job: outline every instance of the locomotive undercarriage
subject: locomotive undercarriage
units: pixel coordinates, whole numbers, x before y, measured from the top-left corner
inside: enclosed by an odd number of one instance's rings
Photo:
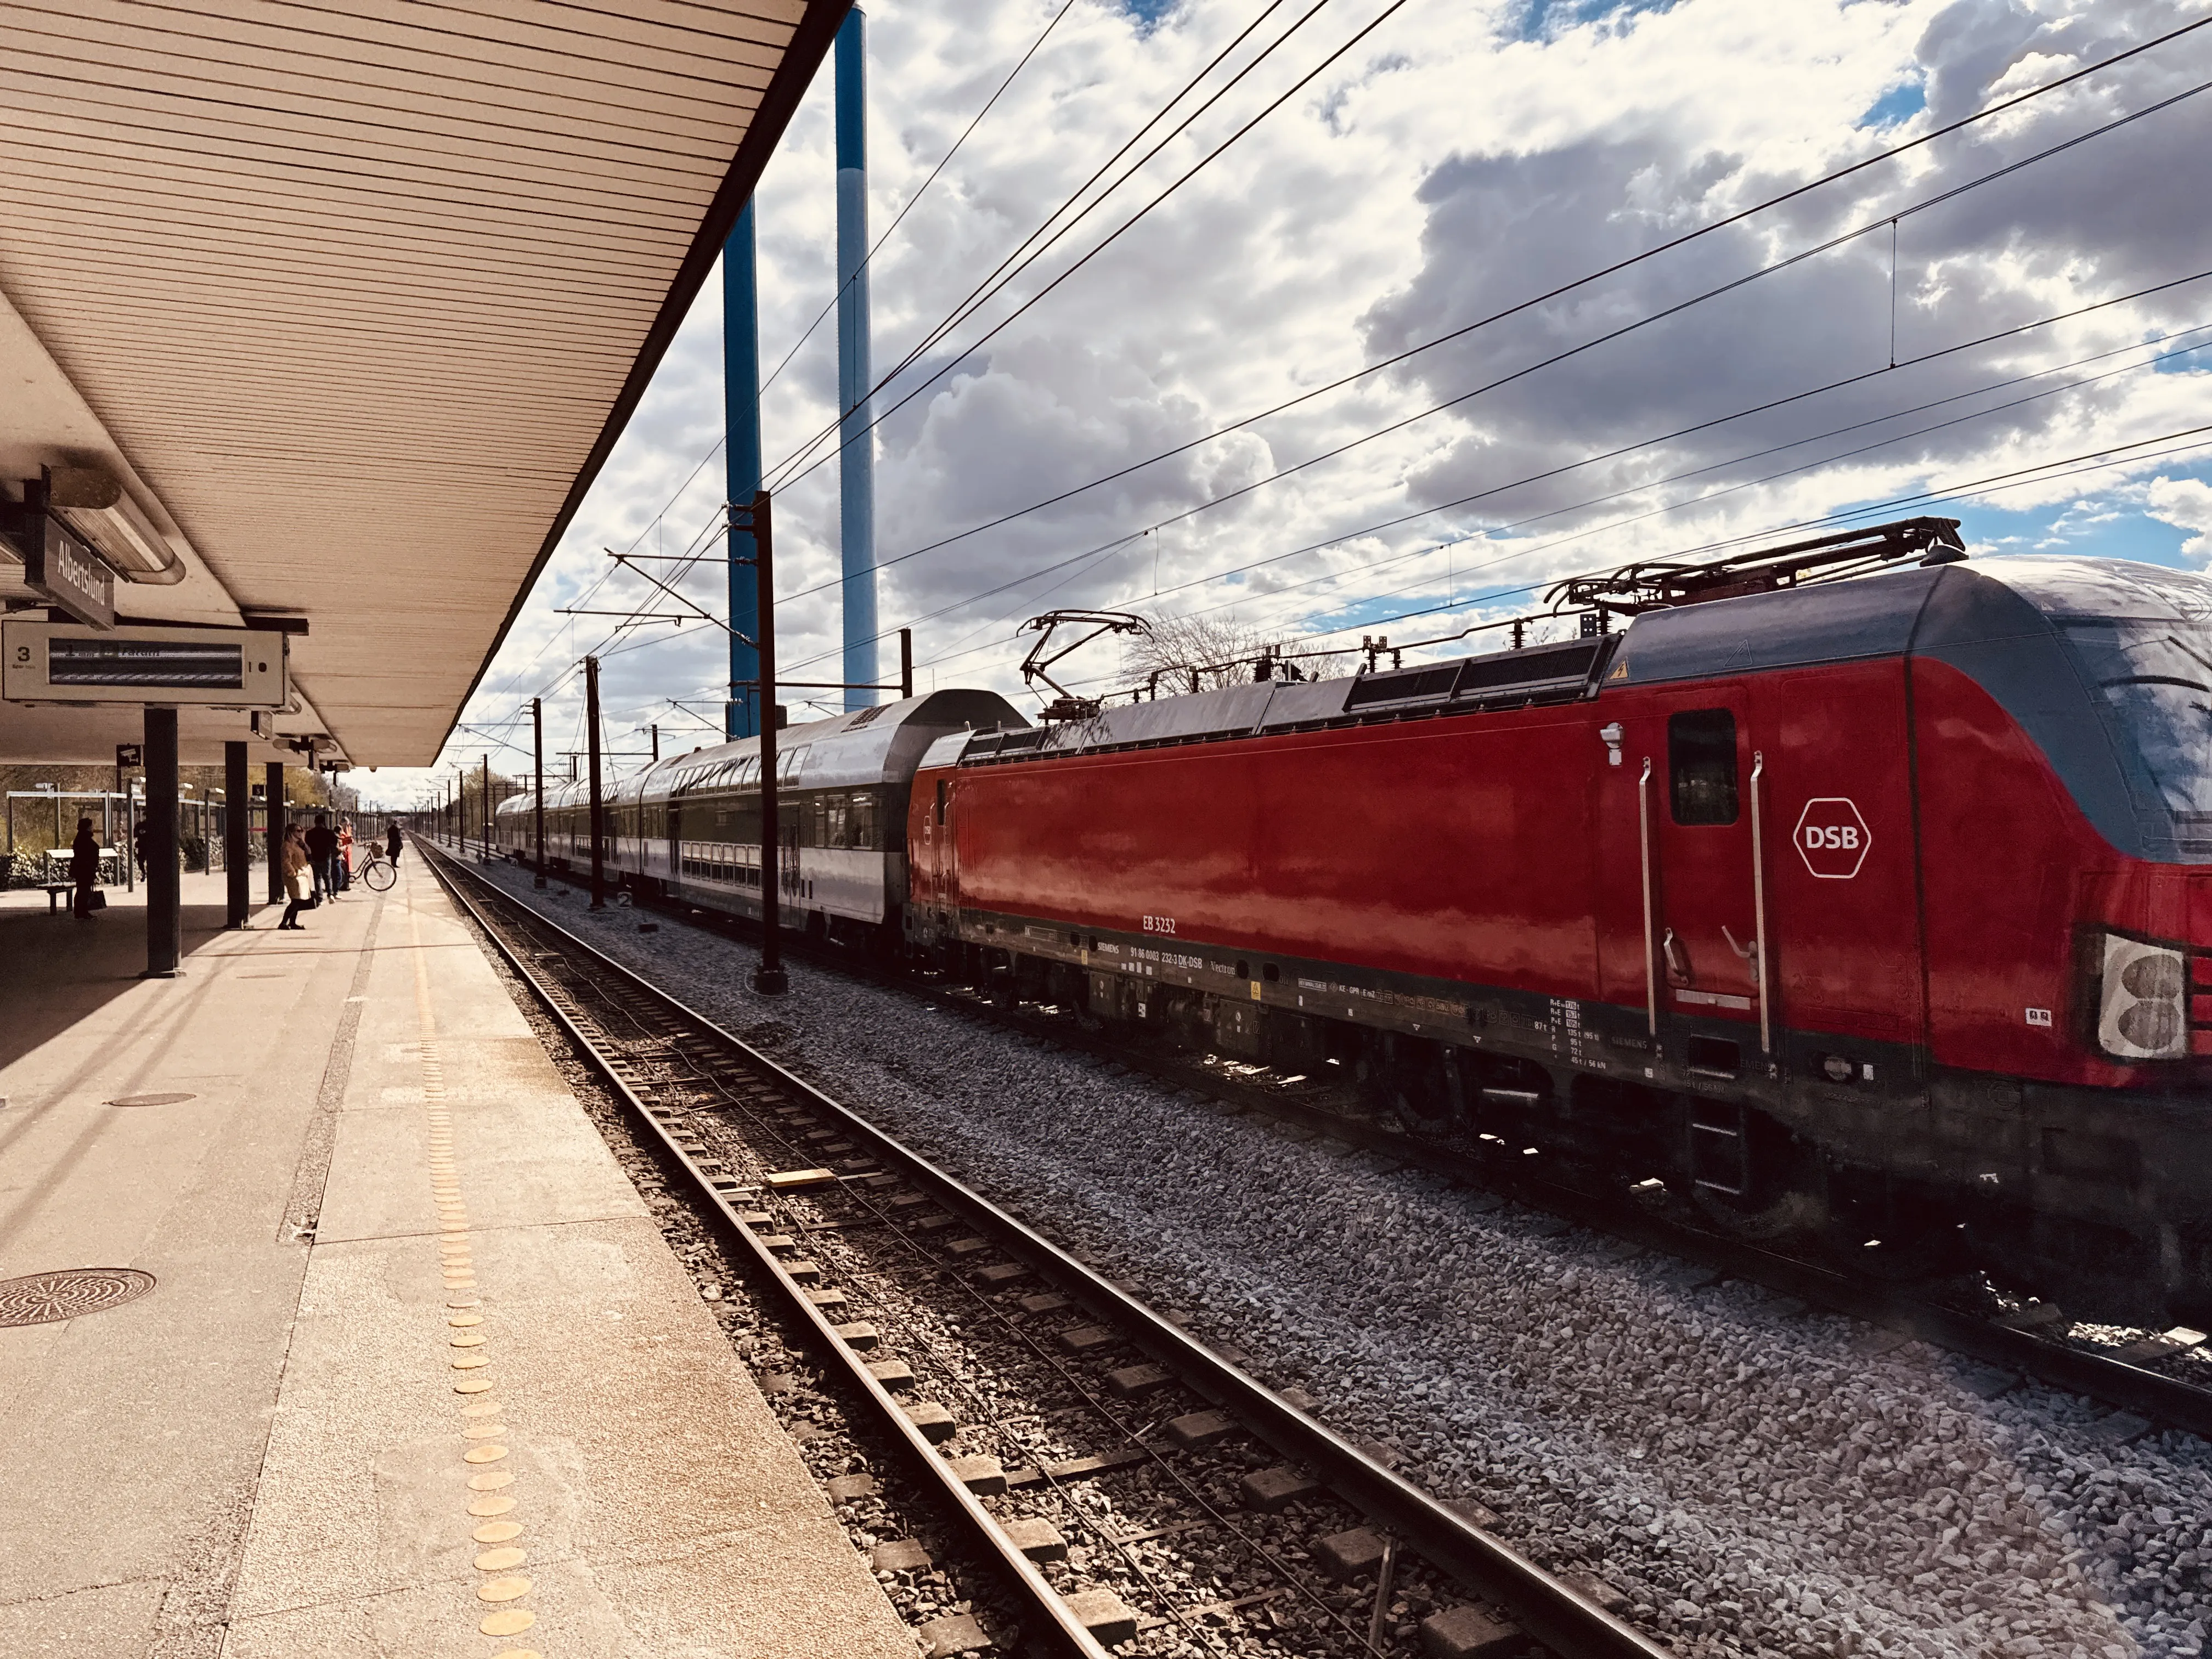
[[[1822,1255],[1847,1270],[1902,1283],[1981,1269],[2002,1288],[2149,1327],[2212,1320],[2212,1128],[2185,1097],[2156,1097],[1936,1072],[1909,1048],[1784,1033],[1773,1076],[1756,1059],[1756,1030],[1721,1022],[1673,1021],[1652,1045],[1640,1012],[1485,989],[1462,1007],[1459,1028],[1440,1037],[1374,1022],[1430,1014],[1467,988],[1346,984],[1347,970],[1283,962],[1254,995],[1237,962],[1238,996],[1209,987],[1204,967],[1127,971],[1154,941],[1114,941],[1000,921],[963,944],[895,910],[891,927],[838,926],[832,941],[885,962],[903,952],[1003,1000],[1058,1004],[1136,1042],[1347,1082],[1355,1109],[1373,1120],[1506,1158],[1540,1158],[1546,1178],[1594,1193],[1632,1195],[1735,1237]],[[1353,1018],[1282,1006],[1325,970]],[[626,882],[650,898],[660,883]]]
[[[1738,1237],[1824,1256],[1846,1270],[1893,1281],[1929,1280],[1978,1269],[2005,1291],[2059,1301],[2079,1316],[2154,1326],[2212,1316],[2212,1211],[2187,1170],[2206,1169],[2206,1136],[2184,1101],[1934,1073],[1910,1049],[1789,1033],[1771,1068],[1755,1059],[1757,1029],[1713,1022],[1664,1023],[1656,1048],[1638,1011],[1489,992],[1467,1007],[1467,1030],[1438,1036],[1373,1024],[1376,1010],[1351,1002],[1347,1017],[1281,1006],[1279,985],[1313,983],[1290,966],[1242,996],[1128,971],[1127,958],[1102,972],[1092,938],[1063,934],[1042,954],[1007,943],[962,945],[935,951],[937,964],[1006,1000],[1072,1007],[1130,1041],[1262,1066],[1279,1074],[1343,1079],[1356,1111],[1376,1121],[1507,1159],[1540,1160],[1545,1178],[1588,1192],[1632,1197]],[[1034,947],[1042,930],[993,929]],[[1421,986],[1406,1001],[1438,1006]]]

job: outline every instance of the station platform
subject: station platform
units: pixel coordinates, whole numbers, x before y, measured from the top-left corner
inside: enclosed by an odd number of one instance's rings
[[[93,919],[48,915],[42,891],[0,895],[0,1652],[15,1659],[429,1659],[541,1654],[547,1659],[911,1659],[916,1648],[641,1200],[442,891],[411,857],[386,895],[356,888],[283,933],[265,908],[246,933],[223,933],[222,877],[185,877],[182,977],[143,981],[143,888]]]

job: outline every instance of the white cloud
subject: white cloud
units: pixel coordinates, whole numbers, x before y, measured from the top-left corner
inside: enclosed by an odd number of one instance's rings
[[[2212,265],[2191,157],[2212,140],[2212,98],[2195,99],[1899,222],[1893,373],[1890,238],[1884,230],[1208,509],[1206,501],[1850,228],[1896,212],[2205,79],[2212,41],[2199,34],[1291,411],[1043,512],[884,570],[881,623],[915,624],[923,683],[1016,685],[1012,624],[1045,605],[1152,605],[1156,556],[1162,605],[1221,609],[1287,636],[1370,599],[1355,622],[1461,596],[1765,529],[2201,424],[2201,375],[2137,372],[2142,339],[2212,322],[2212,281],[1915,364],[1923,355]],[[2172,1],[1684,0],[1668,8],[1492,3],[1401,11],[1067,282],[882,426],[878,467],[879,555],[888,560],[1255,412],[1950,119],[2176,26]],[[886,369],[1260,10],[1257,3],[1184,5],[1147,28],[1103,0],[1081,0],[880,252],[873,270],[876,363]],[[650,522],[720,432],[719,285],[710,285],[471,712],[495,721],[610,631],[611,619],[557,617]],[[873,224],[885,226],[1050,15],[1048,0],[888,0],[870,9]],[[826,67],[760,190],[763,362],[773,367],[832,294],[834,209]],[[1384,0],[1337,0],[950,343],[958,352],[1381,11]],[[838,678],[835,463],[780,496],[781,639],[792,672]],[[684,721],[665,699],[718,706],[726,641],[713,628],[653,626],[669,642],[605,651],[609,730]],[[823,327],[766,398],[771,463],[834,416],[834,330]],[[719,512],[720,462],[685,491],[658,534],[678,548]],[[2055,509],[2131,475],[2106,471],[2008,489],[1996,505]],[[1157,537],[978,601],[979,595],[1195,508]],[[1887,89],[1924,86],[1927,108],[1879,130],[1856,125]],[[1862,374],[1855,384],[1657,445],[1657,436]],[[1291,559],[1280,556],[1486,490],[1484,498]],[[579,730],[574,685],[562,685],[548,732]],[[718,611],[721,571],[704,569],[686,587]],[[626,607],[647,590],[624,579],[589,602]]]
[[[2195,478],[2171,478],[2162,476],[2152,480],[2145,493],[2146,512],[2161,521],[2194,532],[2180,550],[2182,556],[2212,562],[2212,486]]]

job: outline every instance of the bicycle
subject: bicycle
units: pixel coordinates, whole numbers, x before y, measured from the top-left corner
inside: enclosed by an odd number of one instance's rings
[[[380,892],[389,890],[397,880],[397,865],[382,854],[372,854],[357,872],[361,880],[370,889]]]

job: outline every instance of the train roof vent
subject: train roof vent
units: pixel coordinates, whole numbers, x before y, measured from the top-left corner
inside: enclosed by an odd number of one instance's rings
[[[856,730],[869,724],[881,715],[892,704],[878,704],[867,707],[859,712],[844,729],[848,731]]]
[[[1362,675],[1353,679],[1344,708],[1347,713],[1440,703],[1451,698],[1462,665],[1456,661],[1440,665],[1427,665]]]
[[[1510,700],[1566,689],[1586,682],[1599,655],[1612,642],[1610,637],[1486,654],[1466,659],[1461,665],[1455,696],[1481,701]]]
[[[1036,749],[1047,737],[1047,727],[1036,726],[1008,730],[979,731],[971,738],[965,752],[969,758],[1024,752]]]

